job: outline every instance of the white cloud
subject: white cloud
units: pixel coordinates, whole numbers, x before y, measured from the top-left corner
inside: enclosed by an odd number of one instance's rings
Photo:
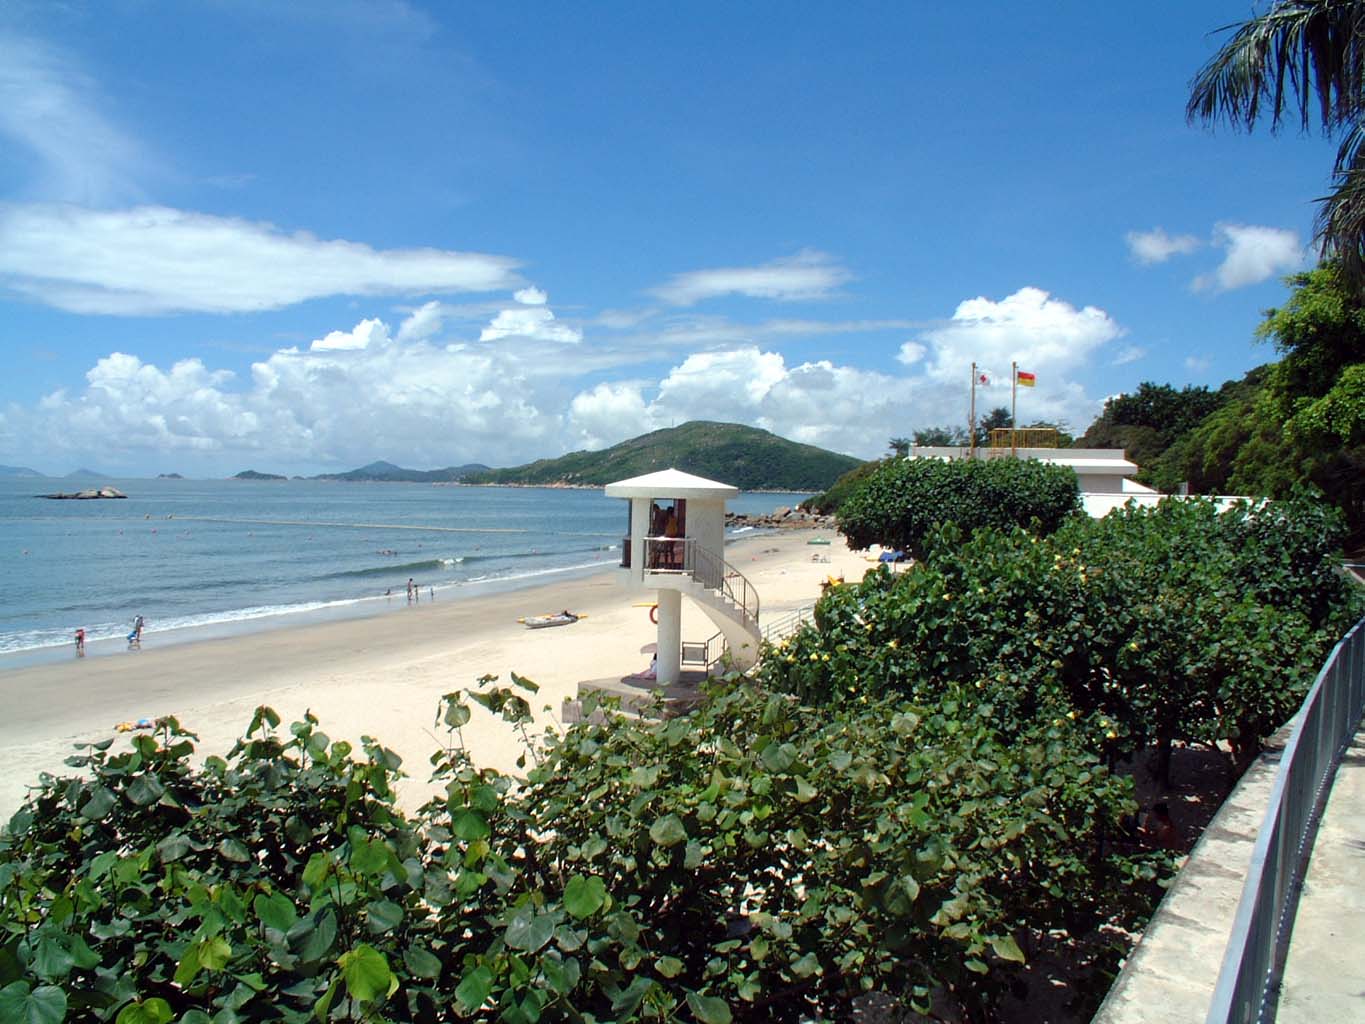
[[[1214,228],[1214,244],[1227,253],[1221,265],[1211,274],[1201,275],[1192,283],[1195,290],[1213,289],[1227,291],[1259,283],[1275,276],[1294,272],[1305,264],[1305,253],[1297,233],[1292,230],[1253,225],[1219,224]]]
[[[457,336],[440,345],[430,340],[452,308],[428,302],[410,313],[396,333],[380,319],[368,318],[302,348],[283,349],[254,364],[245,381],[191,359],[163,368],[117,352],[99,361],[80,389],[54,391],[32,407],[7,406],[0,421],[2,446],[54,466],[78,464],[92,448],[105,453],[104,469],[166,467],[186,472],[232,472],[249,467],[292,473],[326,467],[346,468],[383,457],[421,468],[477,461],[506,466],[579,448],[599,448],[669,424],[704,418],[752,424],[789,438],[865,457],[881,455],[888,439],[924,426],[966,424],[968,363],[973,359],[1007,376],[1010,359],[1039,374],[1039,387],[1020,396],[1020,418],[1087,424],[1100,407],[1068,373],[1123,332],[1102,310],[1074,306],[1028,287],[999,301],[980,298],[961,303],[953,317],[905,343],[904,354],[920,356],[911,370],[886,373],[819,359],[795,362],[766,344],[710,341],[706,350],[670,355],[666,335],[617,348],[581,346],[570,360],[545,358],[545,343],[533,332],[561,328],[547,307],[522,305],[497,313],[532,316],[492,345]],[[663,366],[622,378],[620,367],[654,365]],[[746,332],[729,324],[730,336]]]
[[[440,302],[434,300],[426,303],[410,313],[400,326],[397,337],[400,342],[425,340],[440,331],[444,321],[444,309]]]
[[[335,331],[331,332],[321,339],[312,341],[310,348],[313,351],[343,350],[356,350],[368,348],[371,344],[382,345],[389,341],[388,327],[378,319],[365,319],[349,332]]]
[[[376,250],[358,242],[319,239],[307,233],[286,234],[272,225],[153,206],[102,212],[75,206],[43,204],[0,207],[0,283],[58,308],[77,313],[140,315],[182,311],[223,313],[268,310],[327,296],[502,290],[515,283],[516,261],[502,256],[433,249]]]
[[[1200,247],[1202,243],[1197,237],[1190,235],[1169,236],[1164,229],[1159,227],[1148,231],[1131,231],[1126,234],[1125,238],[1132,256],[1140,264],[1147,265],[1164,262],[1173,255],[1189,253]]]
[[[1212,363],[1211,358],[1205,355],[1193,354],[1186,357],[1183,361],[1184,366],[1192,372],[1201,373],[1206,371],[1211,367]]]
[[[528,288],[516,293],[515,298],[523,304],[513,308],[500,310],[490,323],[481,332],[480,341],[488,342],[514,337],[537,341],[573,344],[581,342],[583,335],[581,330],[558,322],[553,312],[543,304],[547,301],[546,293],[534,288]],[[531,300],[521,298],[531,292]]]
[[[655,420],[655,415],[647,406],[639,384],[631,382],[608,383],[603,382],[574,396],[569,407],[568,418],[576,440],[574,447],[596,450],[665,425]]]
[[[545,305],[548,300],[546,292],[533,286],[529,286],[515,292],[513,296],[516,302],[523,304],[537,306]]]
[[[943,384],[953,386],[968,379],[971,362],[1006,369],[1016,360],[1022,369],[1059,375],[1086,362],[1095,350],[1120,337],[1124,330],[1104,311],[1091,305],[1080,309],[1035,287],[1025,287],[997,302],[980,296],[960,303],[949,322],[924,332],[922,338],[902,344],[899,359],[906,364],[920,361],[925,342],[932,352],[926,369],[930,377]]]
[[[925,346],[913,341],[907,341],[900,346],[897,357],[900,362],[907,365],[912,365],[920,362],[928,352]]]
[[[830,256],[815,250],[803,249],[795,255],[754,267],[713,268],[677,274],[669,281],[651,290],[652,294],[672,305],[689,306],[704,300],[727,295],[735,295],[784,301],[824,299],[853,275],[833,262]]]
[[[1147,350],[1139,346],[1131,345],[1120,350],[1113,358],[1112,364],[1117,366],[1130,364],[1140,360],[1147,355]]]
[[[0,134],[37,158],[30,192],[43,198],[82,203],[100,203],[116,200],[125,201],[139,193],[132,182],[148,162],[137,145],[98,111],[96,84],[78,68],[70,58],[35,39],[0,33]]]

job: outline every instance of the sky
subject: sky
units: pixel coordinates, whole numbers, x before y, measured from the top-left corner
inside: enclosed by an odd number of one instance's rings
[[[977,407],[1009,406],[1011,363],[1037,376],[1018,398],[1019,422],[1057,421],[1081,433],[1110,397],[1146,381],[1215,387],[1276,356],[1254,329],[1288,294],[1284,277],[1312,265],[1315,200],[1326,192],[1335,144],[1316,135],[1187,124],[1189,80],[1254,6],[1246,0],[826,3],[421,3],[416,0],[0,0],[0,463],[58,475],[80,467],[117,475],[329,472],[383,459],[420,469],[478,462],[499,467],[610,444],[694,419],[732,421],[868,459],[922,427],[966,425],[972,363],[988,375]]]

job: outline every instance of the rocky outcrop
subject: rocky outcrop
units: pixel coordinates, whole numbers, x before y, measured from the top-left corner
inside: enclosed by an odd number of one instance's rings
[[[61,492],[42,495],[38,495],[44,498],[62,500],[122,499],[126,499],[127,495],[112,487],[105,486],[99,488],[87,489],[76,492],[66,493]]]
[[[725,526],[730,529],[745,527],[776,529],[832,529],[836,527],[835,517],[831,515],[824,515],[783,507],[769,514],[757,515],[726,512]]]

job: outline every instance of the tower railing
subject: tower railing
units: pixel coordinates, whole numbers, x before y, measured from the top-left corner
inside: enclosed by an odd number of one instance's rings
[[[669,538],[645,537],[646,571],[650,573],[679,573],[687,575],[701,583],[704,588],[717,592],[737,607],[746,627],[757,634],[760,604],[758,592],[737,569],[718,555],[701,546],[694,538]]]

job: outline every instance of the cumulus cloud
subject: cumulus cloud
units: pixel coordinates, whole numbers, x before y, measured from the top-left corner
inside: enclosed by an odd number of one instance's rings
[[[1292,230],[1253,225],[1219,224],[1214,228],[1214,244],[1225,251],[1224,260],[1216,270],[1195,280],[1193,286],[1196,290],[1214,289],[1220,291],[1228,291],[1262,282],[1274,276],[1291,273],[1301,268],[1305,262],[1305,253],[1297,233]]]
[[[554,375],[528,372],[517,360],[492,349],[395,342],[381,320],[365,320],[349,331],[336,331],[307,349],[282,349],[253,364],[248,381],[190,358],[164,368],[118,352],[97,361],[79,390],[52,392],[33,407],[6,409],[8,442],[60,464],[85,458],[89,451],[100,450],[110,466],[137,466],[177,457],[177,466],[193,471],[230,472],[249,466],[268,466],[291,473],[308,466],[353,466],[384,455],[427,467],[479,460],[502,464],[523,461],[527,453],[554,451],[559,446],[572,387]]]
[[[794,255],[758,266],[704,269],[676,275],[666,283],[651,290],[652,294],[671,305],[689,306],[708,299],[730,295],[786,301],[824,299],[852,276],[847,270],[835,264],[827,254],[811,249],[804,249]]]
[[[534,287],[528,287],[515,293],[514,297],[520,305],[509,309],[502,309],[481,332],[480,341],[489,342],[513,337],[564,344],[576,344],[582,341],[582,331],[557,321],[555,315],[545,304],[548,300],[546,293]]]
[[[1123,335],[1123,330],[1105,311],[1089,305],[1080,309],[1035,287],[1025,287],[999,301],[979,297],[960,303],[949,321],[900,346],[900,362],[915,363],[923,359],[925,343],[931,352],[926,368],[930,377],[949,386],[968,377],[971,362],[1006,369],[1013,360],[1031,371],[1065,372],[1086,362],[1095,350]]]
[[[361,243],[320,239],[303,232],[288,234],[269,224],[214,216],[155,206],[102,211],[67,205],[42,204],[0,206],[0,283],[48,304],[75,313],[138,315],[183,311],[221,313],[268,310],[326,296],[491,291],[514,285],[516,261],[503,256],[434,249],[377,250]]]
[[[389,341],[388,327],[378,319],[367,319],[360,322],[355,328],[348,332],[336,331],[331,332],[321,339],[315,340],[310,345],[311,351],[344,350],[365,349],[372,344],[381,345]]]
[[[1163,229],[1159,227],[1148,231],[1131,231],[1126,234],[1125,238],[1132,256],[1139,264],[1148,265],[1163,262],[1175,255],[1189,253],[1200,247],[1202,243],[1197,237],[1190,235],[1170,235]]]

